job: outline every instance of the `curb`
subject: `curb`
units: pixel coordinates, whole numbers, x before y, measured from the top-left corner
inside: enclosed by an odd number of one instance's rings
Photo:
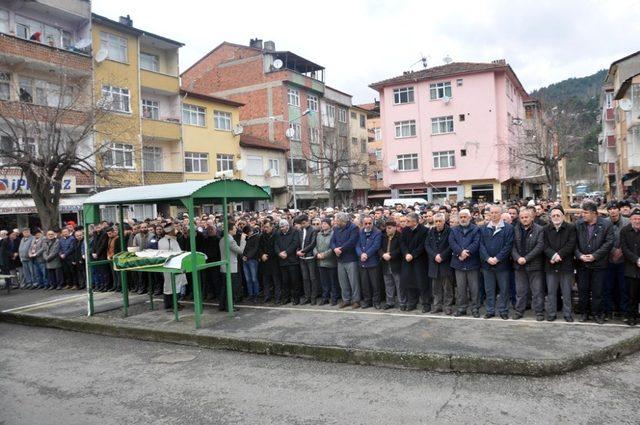
[[[440,372],[474,373],[542,377],[562,374],[586,367],[611,361],[640,350],[640,334],[602,349],[563,359],[543,360],[528,360],[522,359],[473,356],[462,356],[431,353],[420,353],[380,351],[331,346],[317,346],[302,344],[245,339],[148,329],[77,320],[9,313],[0,313],[0,321],[23,325],[43,327],[108,336],[207,348],[259,354],[301,358],[334,363],[343,363]]]

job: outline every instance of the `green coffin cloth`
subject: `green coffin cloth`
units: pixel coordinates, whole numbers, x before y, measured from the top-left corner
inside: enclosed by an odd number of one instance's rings
[[[138,257],[135,253],[126,251],[116,254],[113,258],[114,269],[119,271],[126,270],[139,270],[147,268],[163,267],[169,260],[184,253],[180,253],[166,257],[154,257],[148,258]],[[191,256],[187,255],[182,261],[181,268],[184,270],[191,270]],[[199,265],[206,263],[206,255],[197,251],[196,263]]]

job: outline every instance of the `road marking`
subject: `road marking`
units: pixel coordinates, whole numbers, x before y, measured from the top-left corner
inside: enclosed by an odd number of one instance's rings
[[[11,312],[20,311],[26,309],[36,308],[44,306],[55,305],[56,303],[85,298],[87,294],[79,294],[57,298],[37,303],[21,306],[9,309],[3,310],[2,313],[7,313]]]
[[[404,317],[423,319],[475,320],[487,322],[493,322],[517,325],[518,324],[567,325],[572,326],[576,325],[581,326],[604,327],[617,327],[630,328],[628,324],[606,323],[602,325],[591,322],[583,322],[575,321],[570,323],[563,320],[565,319],[558,319],[553,322],[544,321],[540,322],[531,319],[503,320],[500,317],[491,319],[475,318],[468,316],[455,317],[452,315],[441,315],[417,313],[418,314],[388,312],[384,311],[372,311],[341,309],[336,310],[312,308],[266,306],[238,304],[233,304],[239,308],[263,310],[282,310],[287,311],[344,314],[383,315],[387,316]],[[214,303],[203,302],[203,305],[212,306],[219,306]],[[181,303],[189,304],[193,304],[193,301],[181,301]]]

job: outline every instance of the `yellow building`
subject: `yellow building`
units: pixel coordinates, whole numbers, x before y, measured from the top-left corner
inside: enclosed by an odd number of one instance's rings
[[[99,124],[96,137],[96,146],[105,146],[104,154],[96,158],[98,170],[106,170],[106,178],[98,180],[98,187],[126,186],[145,184],[157,184],[183,181],[183,155],[181,139],[179,74],[178,69],[178,51],[183,44],[133,27],[130,17],[120,17],[117,22],[93,13],[92,22],[92,32],[94,59],[94,90],[96,101],[103,103],[111,109],[108,120]]]
[[[230,171],[236,179],[240,177],[238,162],[241,158],[239,129],[238,125],[239,117],[239,108],[244,104],[224,99],[182,90],[182,136],[183,140],[185,180],[196,180],[213,179],[217,172]]]

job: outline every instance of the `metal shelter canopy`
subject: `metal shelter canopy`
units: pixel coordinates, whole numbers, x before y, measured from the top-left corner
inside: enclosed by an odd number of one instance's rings
[[[270,199],[270,195],[260,187],[238,179],[223,179],[221,180],[191,181],[187,182],[111,189],[89,197],[84,202],[83,209],[86,225],[98,223],[100,219],[99,205],[117,205],[119,209],[119,220],[118,224],[120,247],[123,252],[126,248],[123,226],[124,221],[123,204],[145,204],[161,202],[185,205],[189,215],[189,238],[191,250],[191,262],[177,273],[191,273],[193,282],[195,327],[199,328],[203,308],[200,287],[199,270],[222,265],[226,266],[227,305],[230,316],[233,312],[233,298],[229,263],[230,255],[229,239],[227,235],[228,223],[228,202],[233,201]],[[221,201],[223,206],[225,251],[225,260],[198,265],[196,261],[196,236],[194,206],[202,202],[209,203],[216,200]],[[88,306],[88,316],[94,315],[93,286],[91,268],[100,265],[110,264],[111,260],[94,260],[91,255],[86,255]],[[128,315],[128,285],[125,271],[120,271],[124,315]],[[175,289],[173,289],[174,313],[178,321]],[[85,252],[89,254],[89,238],[85,238]],[[171,271],[172,288],[175,287],[174,280],[176,271]],[[150,290],[150,305],[153,310],[153,298]]]

